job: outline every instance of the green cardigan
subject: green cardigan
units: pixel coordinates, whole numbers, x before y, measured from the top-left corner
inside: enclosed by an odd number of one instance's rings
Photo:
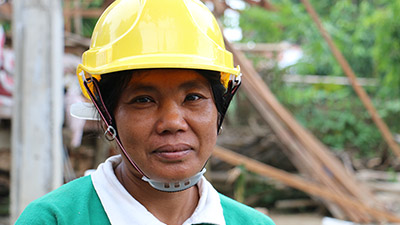
[[[16,224],[43,225],[66,224],[64,225],[78,224],[91,225],[100,224],[111,224],[95,190],[90,176],[86,176],[70,182],[62,186],[56,190],[30,203],[17,220]],[[246,224],[263,225],[274,225],[271,219],[263,214],[249,207],[220,194],[221,203],[225,220],[227,225]]]

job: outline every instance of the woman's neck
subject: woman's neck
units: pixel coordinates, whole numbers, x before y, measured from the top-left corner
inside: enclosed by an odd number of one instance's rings
[[[151,187],[148,183],[144,181],[138,176],[132,173],[125,167],[123,161],[114,170],[114,171],[118,179],[128,192],[150,212],[163,223],[170,224],[181,224],[191,216],[197,206],[199,199],[199,191],[197,185],[194,186],[186,190],[178,192],[165,192],[159,191]]]

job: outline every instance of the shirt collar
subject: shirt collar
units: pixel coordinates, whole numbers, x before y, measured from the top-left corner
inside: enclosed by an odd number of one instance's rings
[[[93,184],[111,224],[144,224],[165,225],[160,221],[141,204],[129,194],[114,174],[114,168],[120,163],[122,159],[120,155],[109,157],[104,163],[99,165],[96,171],[91,175]],[[223,215],[223,211],[218,193],[208,181],[203,176],[198,184],[200,198],[197,206],[193,214],[182,224],[185,225],[206,223],[209,224],[218,224],[225,225],[225,220]]]

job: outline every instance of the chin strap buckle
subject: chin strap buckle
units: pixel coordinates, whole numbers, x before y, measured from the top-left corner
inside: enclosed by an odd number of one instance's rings
[[[109,141],[113,141],[116,138],[117,134],[116,130],[110,125],[109,125],[106,130],[104,134],[105,138]]]
[[[143,180],[147,182],[154,188],[160,191],[169,192],[177,192],[185,190],[197,184],[203,175],[206,171],[205,167],[202,170],[193,176],[187,179],[179,181],[173,182],[167,182],[157,181],[143,176],[142,179]]]

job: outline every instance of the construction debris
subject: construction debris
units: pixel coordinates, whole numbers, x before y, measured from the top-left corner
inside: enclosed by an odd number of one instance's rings
[[[386,210],[378,209],[374,204],[367,205],[352,196],[342,193],[338,190],[335,192],[330,190],[325,186],[315,182],[307,180],[296,175],[294,175],[259,162],[255,160],[220,147],[216,147],[214,151],[213,156],[230,164],[238,166],[244,166],[247,170],[279,181],[289,186],[303,191],[313,196],[317,196],[335,203],[338,206],[342,209],[346,209],[345,213],[348,215],[368,215],[368,217],[359,219],[358,223],[385,222],[393,222],[400,223],[400,217],[395,216],[394,214]],[[350,220],[354,221],[354,218]]]
[[[372,205],[378,210],[384,210],[383,205],[379,203],[372,193],[365,187],[357,183],[356,179],[353,174],[349,173],[338,159],[332,155],[329,149],[325,146],[309,132],[303,128],[277,100],[254,68],[251,62],[245,57],[243,53],[232,47],[230,43],[226,42],[227,47],[233,54],[237,63],[240,65],[243,72],[243,88],[247,96],[266,121],[272,128],[283,145],[286,146],[287,155],[299,170],[324,187],[324,191],[328,190],[333,194],[337,194],[339,198],[354,201],[354,199],[363,206],[367,207]],[[324,201],[328,208],[334,216],[340,219],[344,219],[348,218],[355,222],[362,222],[381,221],[382,218],[372,213],[367,214],[365,210],[360,210],[360,207],[340,202],[333,204],[329,201]]]

